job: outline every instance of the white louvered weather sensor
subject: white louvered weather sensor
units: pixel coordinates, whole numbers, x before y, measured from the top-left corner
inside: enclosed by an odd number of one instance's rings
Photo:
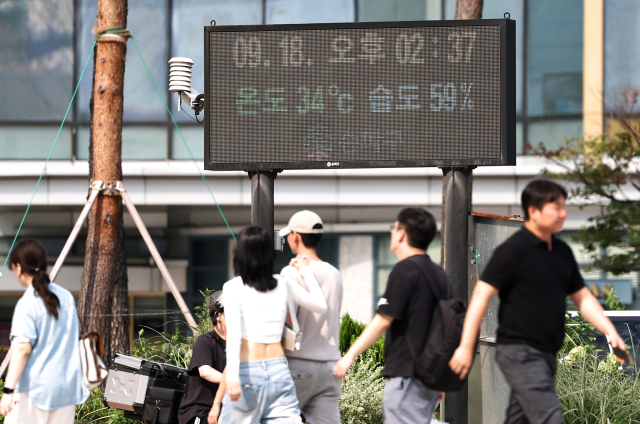
[[[178,111],[180,111],[182,102],[185,102],[189,107],[195,111],[196,117],[204,108],[204,95],[200,94],[198,91],[191,87],[192,77],[192,68],[194,64],[193,60],[183,57],[174,57],[169,60],[170,69],[169,70],[169,91],[177,93],[179,97],[178,106]]]

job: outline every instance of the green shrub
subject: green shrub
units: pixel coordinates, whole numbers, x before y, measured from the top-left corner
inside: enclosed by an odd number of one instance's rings
[[[136,422],[125,418],[122,411],[115,409],[105,407],[102,401],[104,394],[103,388],[95,388],[91,393],[87,400],[84,404],[76,406],[76,411],[75,424],[137,424]]]
[[[564,423],[597,424],[640,423],[640,383],[637,378],[620,369],[619,365],[614,355],[610,354],[603,361],[598,357],[597,353],[582,346],[578,346],[559,362],[556,378],[556,389],[564,414]]]
[[[347,312],[342,316],[339,337],[339,348],[343,356],[346,353],[350,347],[365,329],[366,325],[360,322],[353,320]],[[371,357],[373,361],[381,365],[384,365],[385,357],[385,352],[384,348],[385,342],[385,338],[381,337],[369,348],[362,354]]]
[[[382,365],[376,362],[370,353],[360,357],[352,367],[348,371],[342,384],[342,394],[339,400],[339,406],[341,417],[342,424],[382,424],[382,405],[385,383],[385,379],[381,378]]]
[[[638,369],[622,370],[613,354],[605,354],[595,345],[594,338],[600,335],[595,328],[580,316],[573,317],[568,314],[563,346],[558,355],[558,368],[556,376],[556,389],[564,414],[564,423],[602,424],[640,423],[640,383]],[[614,303],[616,298],[611,296]],[[630,345],[627,349],[633,349]]]
[[[139,331],[138,338],[133,343],[133,348],[130,354],[140,358],[166,363],[183,368],[187,368],[191,359],[193,346],[198,336],[204,334],[213,330],[213,325],[209,316],[209,301],[213,290],[207,290],[201,293],[205,299],[203,305],[195,307],[195,318],[197,323],[196,327],[191,328],[191,334],[184,335],[179,333],[171,334],[150,329],[148,329],[155,332],[157,337],[153,340],[143,337],[145,333],[144,328]]]

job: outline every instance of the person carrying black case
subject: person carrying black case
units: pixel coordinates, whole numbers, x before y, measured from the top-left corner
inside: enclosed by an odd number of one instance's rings
[[[205,424],[221,379],[223,371],[226,365],[226,327],[222,292],[218,291],[212,295],[209,304],[210,316],[214,325],[214,330],[198,337],[193,347],[193,352],[188,370],[189,376],[188,389],[183,398],[180,407],[178,417],[180,424]]]

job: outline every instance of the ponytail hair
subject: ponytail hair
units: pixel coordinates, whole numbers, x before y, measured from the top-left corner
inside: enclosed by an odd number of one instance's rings
[[[47,273],[47,256],[45,248],[39,241],[32,239],[27,239],[19,243],[12,252],[9,261],[9,267],[20,266],[21,273],[34,277],[32,284],[37,295],[41,297],[45,304],[48,314],[54,316],[57,321],[58,317],[58,309],[60,305],[59,299],[54,293],[49,290],[50,277]]]

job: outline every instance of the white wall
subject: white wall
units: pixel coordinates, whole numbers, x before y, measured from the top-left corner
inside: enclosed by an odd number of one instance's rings
[[[159,292],[157,291],[169,292],[169,288],[164,281],[158,267],[128,266],[128,277],[129,281],[128,290],[131,292]],[[73,292],[80,292],[81,286],[81,278],[83,267],[79,265],[62,266],[55,282],[65,288]],[[167,260],[166,264],[170,274],[179,290],[186,293],[187,287],[187,268],[188,264],[186,260]],[[7,269],[0,280],[0,292],[20,292],[24,290],[15,278],[12,271]]]
[[[373,237],[369,235],[358,235],[356,236],[341,236],[339,244],[339,268],[343,281],[343,299],[341,313],[348,312],[355,319],[367,323],[373,318],[374,265],[373,258]]]

